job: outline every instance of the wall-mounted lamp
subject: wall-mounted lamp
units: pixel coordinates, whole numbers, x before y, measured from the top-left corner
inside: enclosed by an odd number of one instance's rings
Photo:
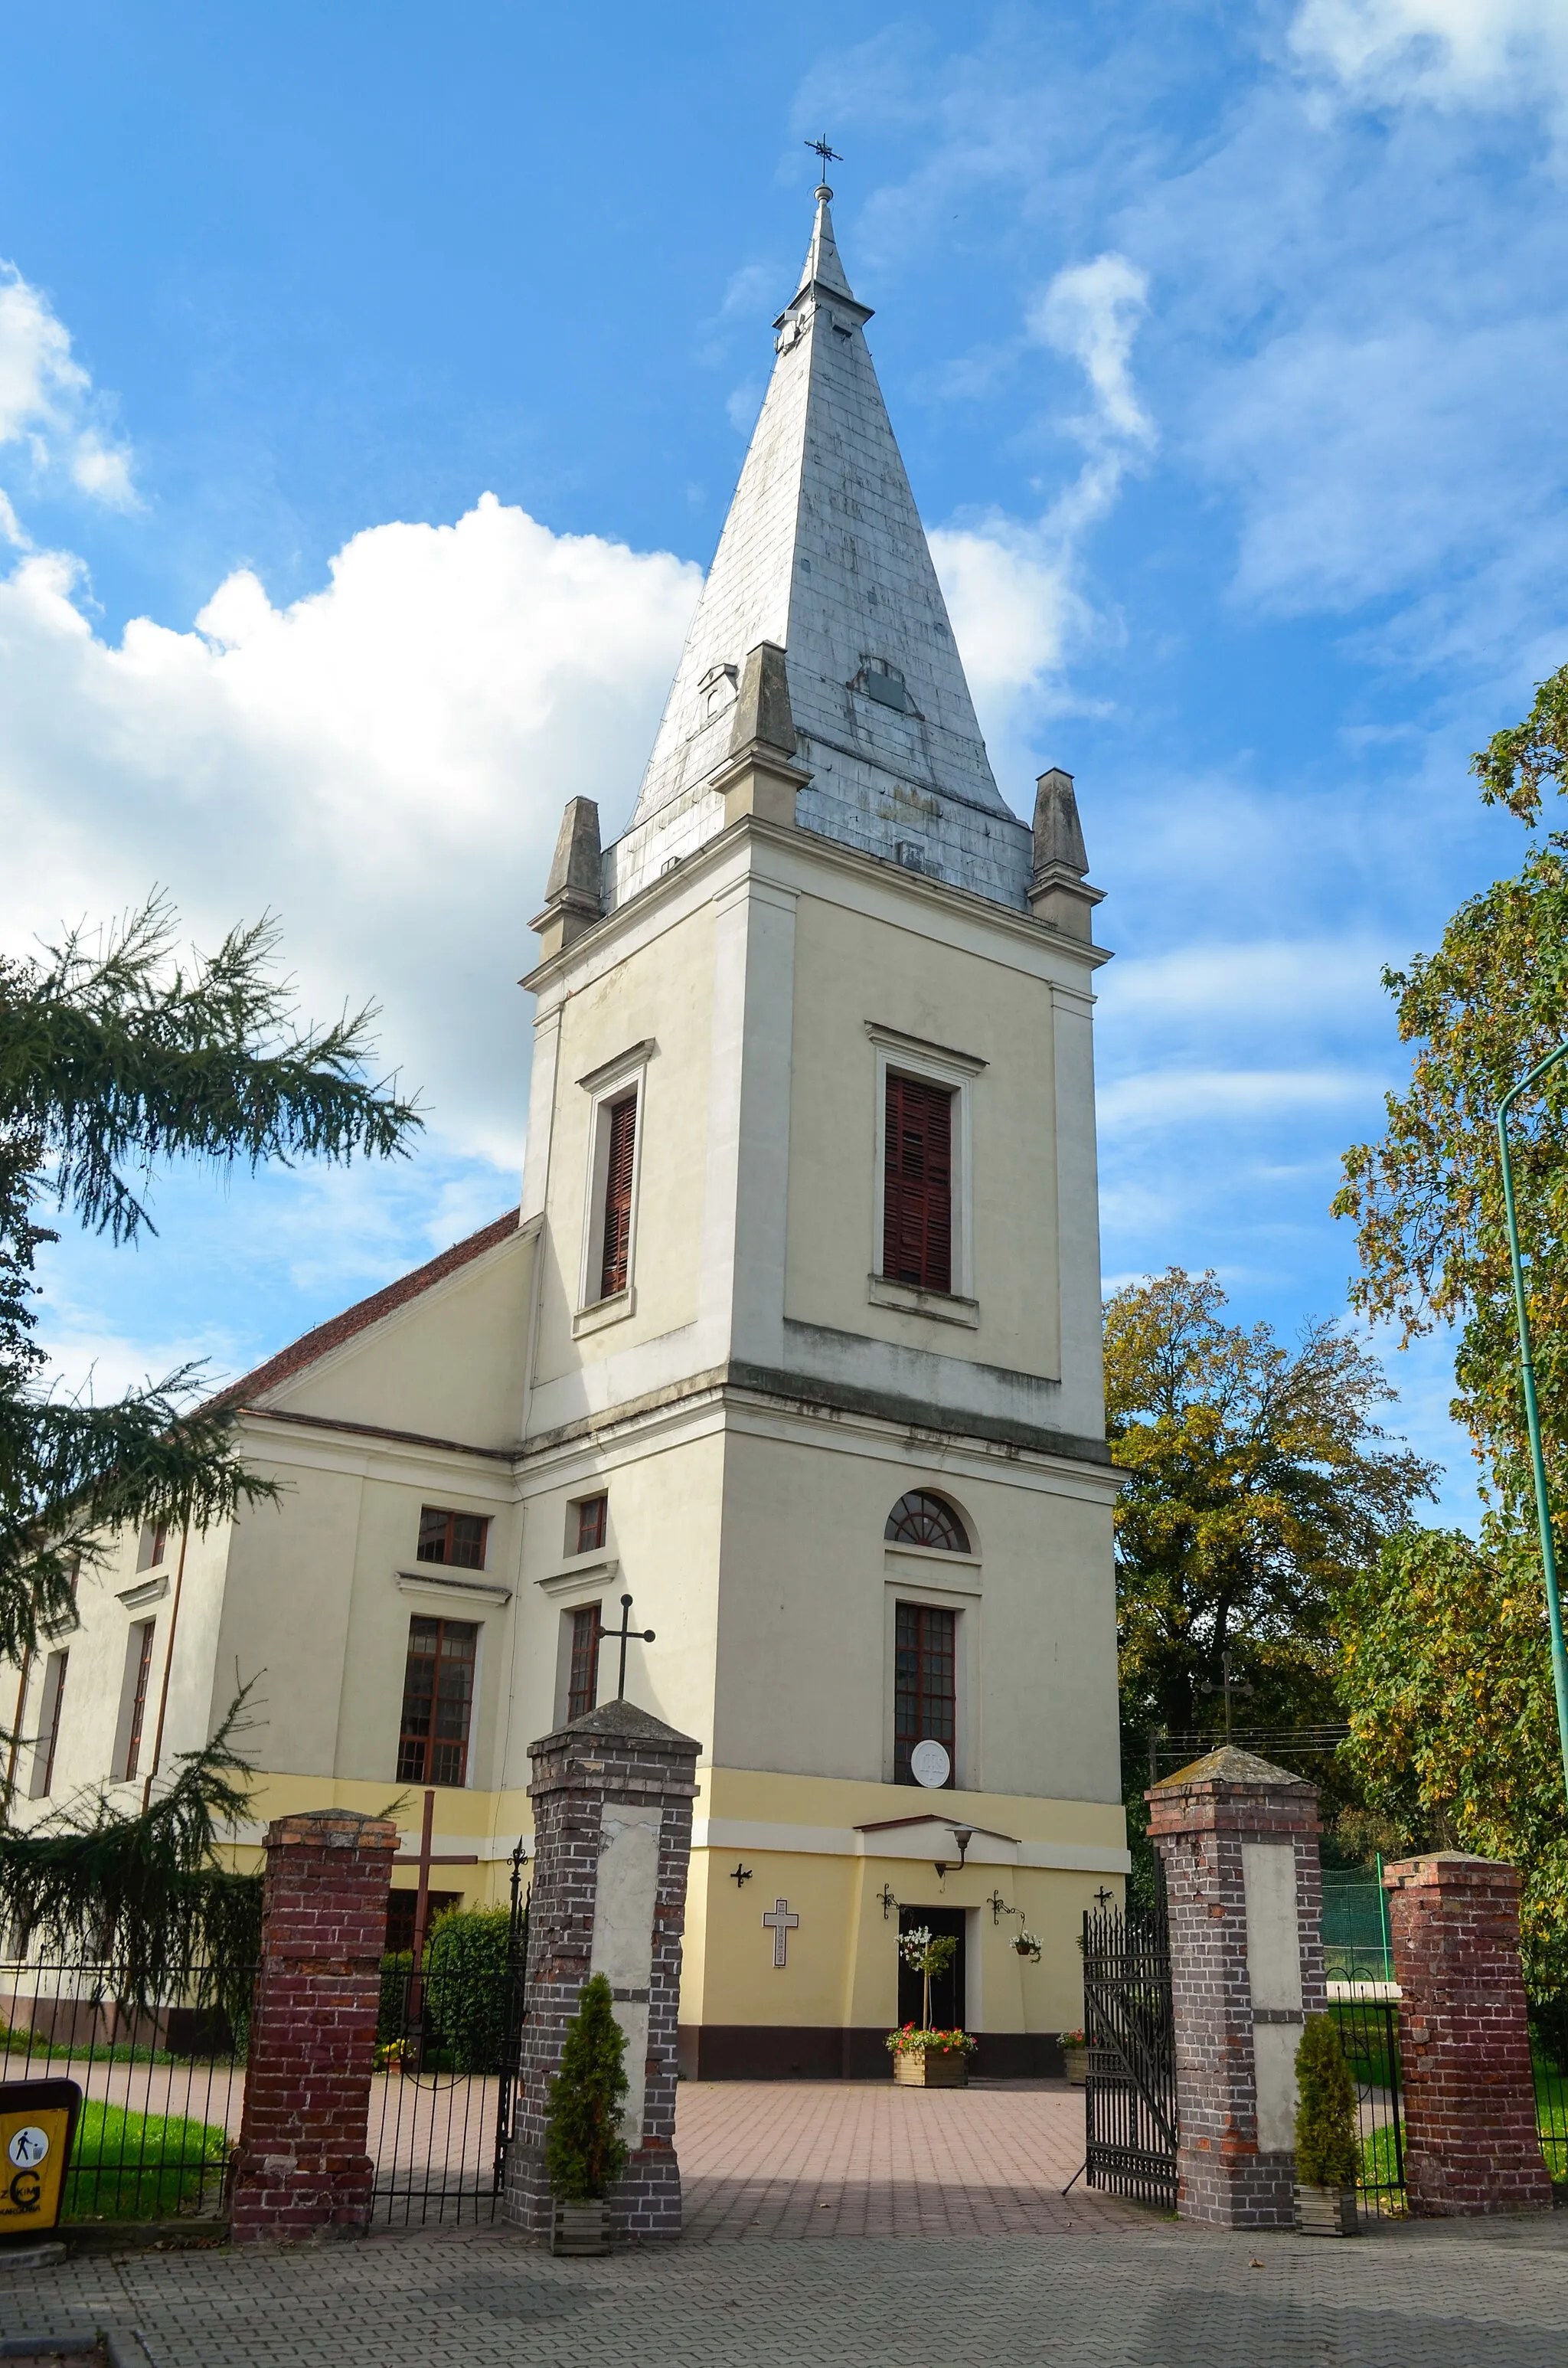
[[[959,1852],[959,1867],[961,1872],[966,1861],[968,1849],[973,1838],[972,1829],[961,1827],[955,1827],[951,1829]],[[934,1864],[939,1879],[944,1879],[949,1868],[948,1861],[937,1861]]]

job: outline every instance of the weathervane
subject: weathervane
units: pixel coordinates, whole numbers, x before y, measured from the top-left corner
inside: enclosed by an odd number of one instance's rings
[[[819,156],[821,167],[819,181],[821,187],[825,188],[828,165],[832,162],[844,160],[841,154],[832,149],[824,133],[814,142],[808,140],[803,142]]]

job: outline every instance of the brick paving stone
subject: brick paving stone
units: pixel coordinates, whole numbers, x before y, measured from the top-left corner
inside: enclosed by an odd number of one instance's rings
[[[966,2089],[922,2091],[875,2083],[682,2083],[677,2099],[676,2142],[685,2194],[687,2238],[708,2242],[845,2236],[988,2236],[1147,2228],[1151,2215],[1141,2208],[1077,2186],[1062,2194],[1083,2160],[1084,2094],[1058,2082],[977,2084]]]
[[[653,2247],[599,2262],[560,2262],[511,2229],[380,2237],[321,2247],[78,2259],[53,2271],[11,2272],[0,2285],[0,2331],[136,2330],[153,2368],[427,2368],[440,2359],[471,2368],[994,2368],[998,2360],[1081,2368],[1557,2368],[1568,2352],[1568,2225],[1542,2214],[1527,2220],[1392,2226],[1354,2244],[1149,2225],[1141,2242],[1095,2234],[862,2241],[835,2246]]]

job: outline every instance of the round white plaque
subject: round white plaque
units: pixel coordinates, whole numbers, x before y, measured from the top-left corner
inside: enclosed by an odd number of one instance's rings
[[[35,2125],[26,2125],[13,2135],[7,2149],[10,2160],[19,2168],[29,2169],[42,2161],[49,2152],[49,2137],[42,2129]]]
[[[915,1745],[911,1752],[910,1767],[916,1782],[926,1788],[941,1788],[947,1784],[951,1771],[950,1757],[944,1744],[933,1738],[926,1738]]]

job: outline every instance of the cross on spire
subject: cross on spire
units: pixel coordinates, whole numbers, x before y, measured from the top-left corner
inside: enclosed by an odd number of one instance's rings
[[[825,189],[828,164],[844,160],[841,154],[832,149],[824,133],[815,141],[806,141],[802,143],[816,154],[820,161],[819,184]]]

